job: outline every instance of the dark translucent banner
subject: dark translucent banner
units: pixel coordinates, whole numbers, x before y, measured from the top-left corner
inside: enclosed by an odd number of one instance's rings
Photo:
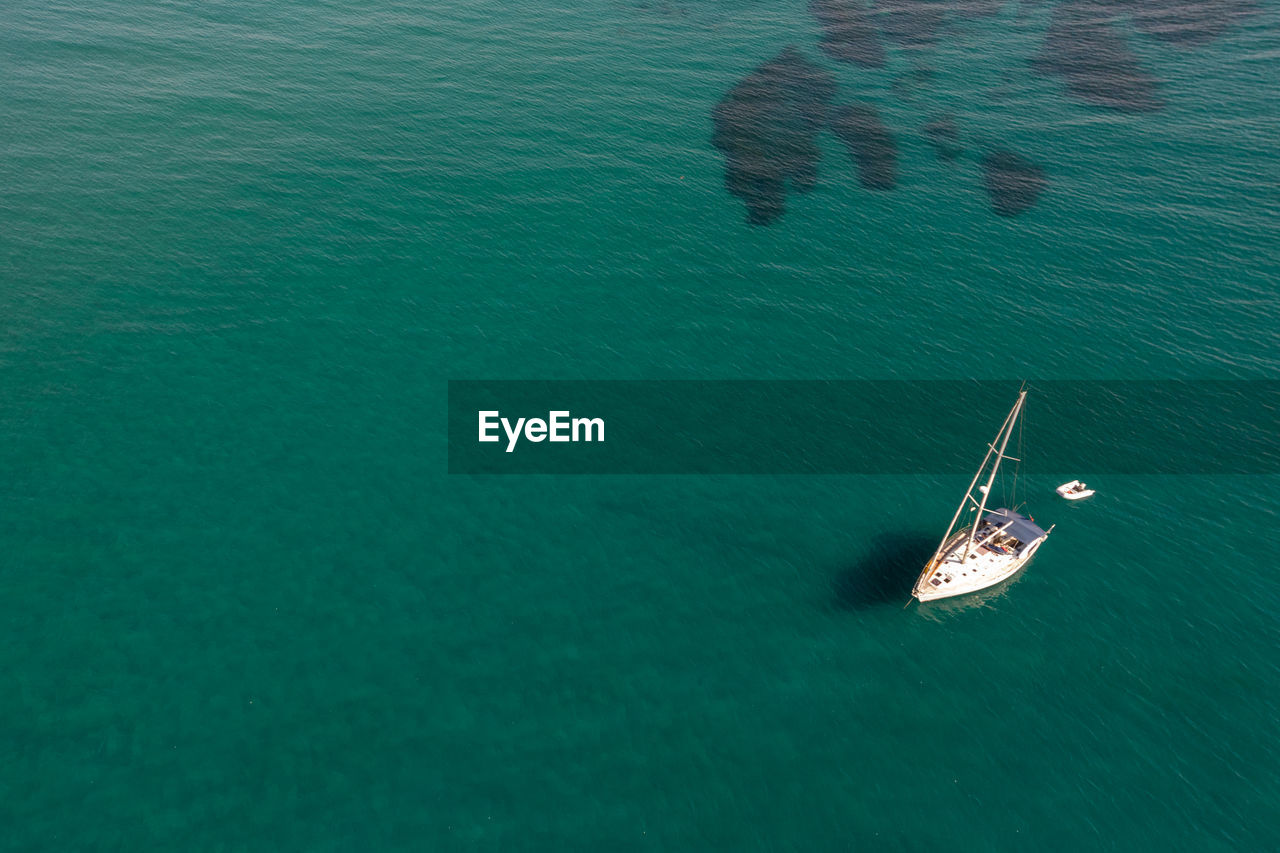
[[[449,381],[449,472],[474,474],[972,474],[1017,398],[1018,381]],[[1086,474],[1280,474],[1280,380],[1252,381],[1042,381],[1030,383],[1024,415],[1006,453],[1021,459],[1023,473]]]

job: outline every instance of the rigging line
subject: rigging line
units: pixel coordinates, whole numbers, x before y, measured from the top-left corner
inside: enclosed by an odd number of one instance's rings
[[[1000,473],[1000,478],[1001,480],[1000,487],[1002,495],[1011,495],[1007,487],[1007,472],[1002,469]],[[1015,482],[1015,489],[1016,487],[1016,480]]]
[[[1019,436],[1018,439],[1018,458],[1014,467],[1013,482],[1013,502],[1017,506],[1017,498],[1018,486],[1020,479],[1020,470],[1021,462],[1024,457],[1023,438],[1023,433],[1027,419],[1025,402],[1024,404],[1022,417],[1018,425]]]

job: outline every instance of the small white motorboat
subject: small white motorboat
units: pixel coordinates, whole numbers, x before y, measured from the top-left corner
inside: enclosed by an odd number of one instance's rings
[[[1078,480],[1073,480],[1056,488],[1056,492],[1062,497],[1069,500],[1077,500],[1087,498],[1095,494],[1095,490],[1087,488],[1086,484]]]

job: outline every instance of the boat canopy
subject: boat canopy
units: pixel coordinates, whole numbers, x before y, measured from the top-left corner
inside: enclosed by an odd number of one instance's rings
[[[1000,527],[1007,526],[1005,533],[1024,544],[1028,544],[1047,535],[1047,533],[1027,517],[1008,508],[999,508],[985,515],[983,520]]]

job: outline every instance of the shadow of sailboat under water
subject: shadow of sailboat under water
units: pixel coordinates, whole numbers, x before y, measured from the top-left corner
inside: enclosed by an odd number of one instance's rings
[[[886,605],[901,605],[910,595],[912,581],[929,559],[936,547],[936,542],[922,531],[877,534],[866,553],[853,564],[838,572],[833,581],[833,597],[837,609],[857,610]]]

